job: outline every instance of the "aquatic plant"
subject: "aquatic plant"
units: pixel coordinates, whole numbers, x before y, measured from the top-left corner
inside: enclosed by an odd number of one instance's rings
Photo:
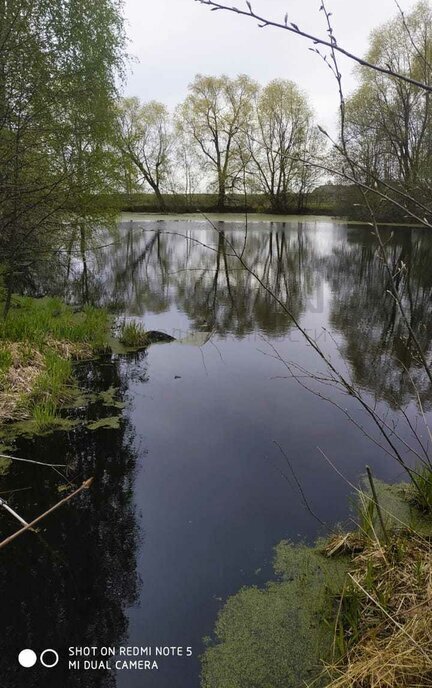
[[[328,559],[317,550],[302,545],[294,546],[286,541],[277,546],[274,568],[282,580],[268,583],[264,590],[256,587],[245,588],[229,599],[219,615],[216,626],[214,643],[208,645],[202,659],[202,688],[242,688],[249,685],[258,688],[268,688],[272,686],[297,686],[314,681],[313,686],[325,686],[324,678],[320,676],[323,668],[322,660],[329,660],[332,652],[333,632],[331,623],[335,596],[342,591],[346,568],[346,558]]]
[[[136,348],[146,346],[148,343],[148,339],[146,331],[142,325],[135,321],[124,322],[121,328],[119,340],[120,339],[121,344],[127,347]]]

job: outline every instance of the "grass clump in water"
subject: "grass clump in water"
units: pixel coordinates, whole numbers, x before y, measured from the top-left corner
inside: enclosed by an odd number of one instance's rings
[[[120,338],[119,336],[120,343],[127,347],[135,348],[144,347],[149,343],[147,333],[143,326],[136,321],[124,322],[120,331]]]

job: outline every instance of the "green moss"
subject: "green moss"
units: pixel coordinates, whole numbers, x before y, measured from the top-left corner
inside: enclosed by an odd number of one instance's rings
[[[29,438],[36,436],[42,436],[47,435],[55,431],[68,431],[79,425],[80,421],[67,418],[57,415],[45,413],[41,413],[37,421],[32,418],[8,424],[2,427],[0,432],[0,436],[3,441],[8,444],[9,448],[13,449],[14,443],[17,438],[22,436]]]
[[[332,620],[334,615],[334,598],[342,590],[348,563],[346,559],[330,560],[320,554],[318,550],[283,542],[276,548],[275,571],[283,578],[277,582],[270,582],[263,590],[256,587],[244,588],[228,600],[218,618],[215,631],[216,642],[207,648],[202,659],[202,688],[293,688],[315,680],[314,687],[325,685],[325,679],[318,678],[323,670],[323,660],[330,658],[333,638]]]

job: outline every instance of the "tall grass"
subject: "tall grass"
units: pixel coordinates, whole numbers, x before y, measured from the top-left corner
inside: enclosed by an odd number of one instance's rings
[[[146,346],[148,343],[148,337],[146,332],[144,328],[141,324],[134,321],[130,321],[123,324],[121,328],[120,335],[120,341],[124,346],[131,347],[137,347]]]
[[[41,347],[50,338],[61,341],[90,344],[94,349],[103,349],[106,345],[107,334],[109,327],[109,316],[105,310],[87,306],[81,312],[76,312],[57,298],[34,299],[29,297],[14,297],[12,307],[6,319],[0,321],[0,340],[7,340],[16,342],[27,341]]]
[[[8,394],[8,404],[0,405],[0,420],[12,420],[23,415],[33,419],[38,429],[44,429],[56,423],[60,406],[72,398],[77,387],[74,382],[72,359],[91,356],[95,352],[106,349],[110,323],[108,314],[105,310],[89,307],[77,312],[57,298],[34,299],[29,297],[15,296],[7,318],[0,321],[0,379],[3,388]]]

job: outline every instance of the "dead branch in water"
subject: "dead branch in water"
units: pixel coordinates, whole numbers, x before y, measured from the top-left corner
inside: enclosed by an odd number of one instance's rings
[[[45,512],[28,524],[5,539],[0,544],[0,549],[7,545],[19,536],[30,529],[31,529],[43,519],[64,504],[83,491],[90,488],[93,482],[94,478],[91,478],[83,482],[84,483],[79,488],[66,497],[61,500]]]

